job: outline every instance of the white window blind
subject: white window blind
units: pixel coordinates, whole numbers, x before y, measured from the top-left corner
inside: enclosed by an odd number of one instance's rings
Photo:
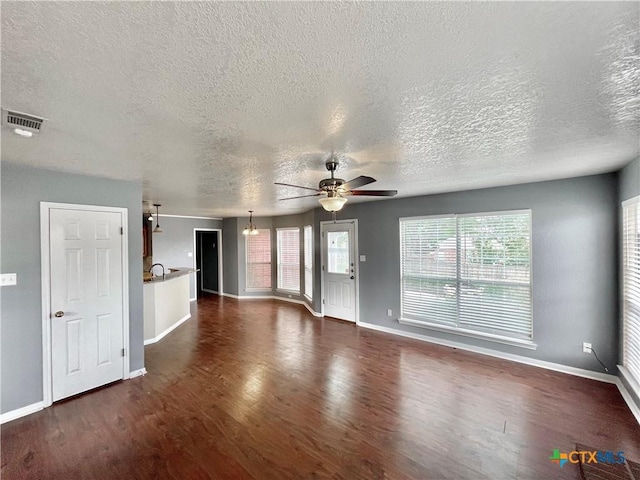
[[[640,197],[635,198],[623,204],[623,365],[639,385],[640,383]]]
[[[299,228],[277,229],[277,289],[300,292],[300,237]]]
[[[246,235],[246,288],[250,289],[271,290],[271,234],[269,229],[259,229],[257,235]]]
[[[305,284],[304,289],[304,293],[309,299],[313,299],[313,231],[312,226],[304,226],[304,280]]]
[[[527,211],[465,215],[457,215],[400,219],[402,318],[431,325],[527,341],[532,339],[530,264],[531,214]]]

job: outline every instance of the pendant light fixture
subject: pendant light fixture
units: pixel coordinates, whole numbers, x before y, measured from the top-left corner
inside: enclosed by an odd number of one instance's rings
[[[151,221],[152,223],[153,219],[153,215],[152,212],[150,212],[144,215],[147,216],[147,221]]]
[[[250,220],[248,224],[246,224],[242,232],[243,235],[258,235],[259,232],[257,227],[252,221],[252,217],[253,211],[251,210],[249,211],[250,215]]]
[[[156,208],[156,227],[154,228],[153,233],[161,233],[164,231],[160,228],[159,223],[159,207],[162,205],[160,204],[154,204],[154,205]]]

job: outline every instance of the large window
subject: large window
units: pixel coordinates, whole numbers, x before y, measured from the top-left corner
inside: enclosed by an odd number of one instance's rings
[[[623,367],[635,381],[640,386],[640,196],[623,203]],[[636,385],[632,385],[635,389],[639,389]]]
[[[313,295],[313,231],[312,226],[305,226],[304,229],[304,293],[307,298],[312,299]]]
[[[505,340],[519,344],[532,344],[531,284],[530,279],[531,253],[531,211],[507,212],[465,215],[453,215],[400,219],[401,267],[401,323],[430,327]]]
[[[283,290],[298,292],[300,291],[300,237],[299,228],[288,228],[284,229],[277,229],[277,288]]]
[[[246,235],[246,286],[247,290],[271,290],[271,233],[269,229],[259,229],[257,235]]]

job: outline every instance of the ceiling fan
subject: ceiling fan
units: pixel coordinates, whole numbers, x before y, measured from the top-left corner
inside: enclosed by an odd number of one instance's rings
[[[318,188],[314,188],[278,182],[274,183],[277,185],[299,188],[316,192],[317,193],[279,199],[286,200],[318,196],[322,196],[319,201],[323,208],[330,212],[335,212],[340,210],[347,201],[346,196],[395,196],[398,190],[357,190],[357,188],[370,184],[376,181],[374,178],[367,176],[359,176],[347,182],[342,179],[334,177],[334,173],[338,167],[338,160],[334,153],[327,160],[325,165],[331,176],[320,181]]]

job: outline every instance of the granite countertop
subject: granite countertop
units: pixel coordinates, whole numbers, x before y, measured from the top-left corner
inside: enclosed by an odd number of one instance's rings
[[[143,276],[143,283],[154,283],[166,281],[192,273],[197,272],[197,269],[189,268],[166,268],[164,277],[161,275],[149,276],[147,271]],[[154,271],[160,271],[160,268],[155,268]]]

